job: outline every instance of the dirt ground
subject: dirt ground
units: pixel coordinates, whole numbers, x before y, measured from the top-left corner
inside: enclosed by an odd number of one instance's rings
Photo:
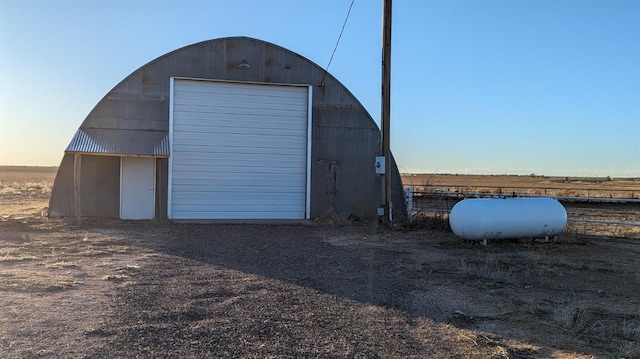
[[[339,217],[327,218],[304,225],[215,225],[87,219],[80,221],[44,218],[43,214],[55,172],[42,170],[0,170],[0,332],[0,351],[2,358],[63,357],[150,357],[361,358],[640,358],[640,243],[637,237],[612,233],[607,237],[582,231],[583,227],[571,228],[556,241],[492,241],[487,247],[458,239],[448,231],[415,226],[394,230],[381,229],[376,223],[351,223]],[[640,207],[576,209],[588,213],[637,218]]]

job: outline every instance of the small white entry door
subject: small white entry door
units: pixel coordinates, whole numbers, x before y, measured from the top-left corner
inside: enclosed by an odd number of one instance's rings
[[[120,198],[120,219],[136,220],[153,219],[155,216],[155,158],[137,157],[121,157],[121,175]]]

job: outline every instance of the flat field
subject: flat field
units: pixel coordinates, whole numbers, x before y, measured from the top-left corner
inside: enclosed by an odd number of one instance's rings
[[[405,187],[411,187],[417,190],[475,192],[502,193],[506,194],[535,195],[564,196],[627,198],[640,199],[640,178],[575,177],[522,176],[508,175],[462,175],[440,174],[403,174],[402,179]]]
[[[387,230],[372,222],[352,223],[336,216],[301,225],[233,225],[177,224],[161,221],[140,222],[111,219],[49,219],[43,216],[54,174],[53,170],[0,168],[0,306],[0,352],[5,358],[42,357],[215,357],[490,358],[640,358],[640,241],[627,236],[570,232],[549,243],[527,240],[490,242],[486,247],[460,240],[447,230],[429,229],[426,225]],[[629,216],[637,215],[638,208],[629,207]],[[605,217],[607,208],[598,210]]]

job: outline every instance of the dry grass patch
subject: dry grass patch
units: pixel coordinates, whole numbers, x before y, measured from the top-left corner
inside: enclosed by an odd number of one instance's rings
[[[0,195],[7,196],[7,195],[16,196],[16,195],[23,196],[33,197],[38,196],[48,196],[52,187],[47,179],[42,181],[34,182],[12,181],[0,181]]]
[[[577,338],[586,338],[597,346],[616,348],[612,357],[627,358],[640,358],[640,316],[632,314],[624,314],[612,312],[606,309],[583,302],[577,302],[559,306],[552,316],[554,323],[564,330],[571,333]]]
[[[62,260],[64,261],[58,261],[54,263],[49,263],[44,265],[45,268],[65,269],[78,268],[79,268],[79,265],[73,262],[66,261]]]
[[[597,320],[597,316],[596,315],[597,309],[582,303],[573,303],[564,306],[558,307],[553,315],[553,319],[558,325],[574,334],[582,334],[595,324]]]
[[[418,211],[413,214],[412,221],[407,226],[408,228],[413,229],[424,229],[444,231],[451,232],[448,213],[436,213],[424,211]]]
[[[0,290],[5,291],[30,292],[38,291],[47,292],[64,290],[74,288],[80,285],[78,281],[65,275],[61,275],[45,271],[41,271],[17,268],[5,269],[0,272]]]
[[[37,260],[41,258],[28,254],[6,254],[1,256],[0,257],[0,263],[20,262],[27,261]]]
[[[105,281],[109,281],[119,283],[124,281],[128,279],[130,277],[126,275],[116,274],[108,274],[110,275],[105,275],[100,278]]]
[[[514,275],[513,270],[509,264],[502,260],[502,257],[498,255],[489,253],[490,254],[482,254],[477,257],[471,258],[462,258],[461,263],[462,272],[468,277],[490,283],[512,283],[514,280]]]

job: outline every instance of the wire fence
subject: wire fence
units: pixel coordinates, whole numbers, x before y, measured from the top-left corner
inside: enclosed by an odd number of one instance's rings
[[[640,189],[636,188],[624,189],[614,189],[599,187],[590,187],[586,188],[574,187],[570,188],[566,187],[537,187],[515,186],[472,186],[450,185],[443,184],[431,185],[427,184],[419,186],[411,186],[413,193],[417,195],[442,195],[458,197],[475,197],[492,196],[496,195],[501,196],[523,197],[542,196],[548,196],[560,199],[590,200],[613,201],[623,200],[622,202],[640,202]]]
[[[556,198],[562,202],[567,210],[569,224],[567,231],[578,231],[584,234],[603,236],[633,238],[640,239],[640,199],[636,198],[608,197],[549,196]],[[508,192],[472,191],[468,192],[462,191],[422,190],[415,191],[411,188],[407,188],[405,192],[405,199],[409,221],[417,217],[425,218],[434,217],[448,221],[449,214],[454,205],[465,198],[476,197],[488,198],[493,197],[528,197],[545,196],[544,194],[538,195],[531,194],[531,191]],[[509,189],[520,189],[531,190],[527,187],[509,187]],[[485,187],[495,189],[504,187]],[[547,196],[551,192],[547,191]]]

